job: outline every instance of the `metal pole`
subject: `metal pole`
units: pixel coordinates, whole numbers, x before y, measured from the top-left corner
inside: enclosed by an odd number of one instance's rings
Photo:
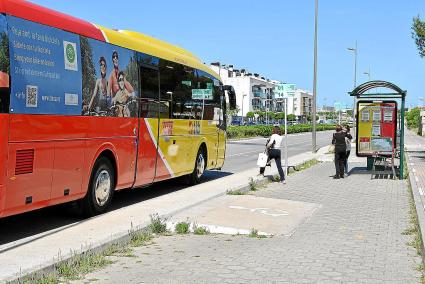
[[[242,114],[241,113],[242,121],[241,122],[243,126],[243,120],[244,122],[243,116],[244,118],[243,114],[244,116],[243,111],[243,107],[245,94],[242,94],[242,104],[241,108]]]
[[[356,39],[355,45],[354,56],[355,54],[354,71],[354,86],[353,90],[355,89],[357,84],[356,83],[357,65],[357,53],[358,49],[357,45],[357,41]],[[353,108],[353,132],[355,135],[356,131],[356,115],[357,111],[356,100],[356,96],[354,96],[353,99],[354,103]]]
[[[400,140],[400,169],[399,178],[400,180],[404,179],[404,119],[405,99],[405,92],[402,96],[401,113],[401,119]]]
[[[287,131],[287,118],[288,102],[288,98],[286,98],[284,99],[285,109],[284,107],[285,113],[284,117],[285,123],[285,176],[287,179],[288,171],[288,147],[287,140],[288,142]]]
[[[318,21],[317,23],[318,17],[318,0],[315,0],[315,23],[314,44],[314,68],[313,89],[313,111],[312,118],[313,116],[312,123],[312,152],[315,153],[317,152],[316,139],[316,108],[317,86],[317,39]]]
[[[268,125],[268,109],[267,104],[268,106],[267,102],[268,102],[266,97],[266,110],[265,108],[266,114],[266,125]]]

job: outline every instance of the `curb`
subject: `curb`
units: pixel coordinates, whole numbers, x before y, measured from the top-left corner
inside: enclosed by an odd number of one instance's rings
[[[422,262],[425,266],[425,252],[423,240],[425,240],[425,214],[424,205],[420,196],[419,189],[419,187],[415,179],[411,166],[409,155],[407,151],[405,151],[406,162],[408,170],[409,181],[411,186],[416,212],[417,213],[420,232],[422,242],[421,253]],[[423,210],[418,210],[418,209],[422,209]]]
[[[78,251],[72,251],[68,252],[63,255],[59,254],[57,258],[50,261],[44,265],[34,267],[34,270],[17,272],[20,276],[15,276],[2,280],[5,283],[23,283],[25,278],[33,276],[36,280],[42,276],[47,275],[56,271],[57,266],[68,261],[76,255],[94,253],[100,253],[106,250],[113,245],[124,245],[128,243],[131,237],[130,234],[143,232],[147,230],[151,222],[146,222],[134,228],[130,228],[127,233],[117,233],[116,235],[112,235],[108,241],[95,243],[87,247],[83,245],[81,247]],[[227,194],[228,191],[239,191],[246,192],[250,191],[250,185],[249,182],[245,185],[227,189],[227,191],[218,193],[200,201],[178,209],[166,214],[159,215],[160,218],[167,219],[183,211],[213,199]],[[277,171],[273,171],[264,177],[256,177],[258,176],[251,177],[255,185],[264,185],[271,181],[273,176],[278,173]],[[321,154],[312,154],[312,156],[308,158],[302,159],[297,163],[292,166],[299,166],[310,160],[315,159],[319,160]]]

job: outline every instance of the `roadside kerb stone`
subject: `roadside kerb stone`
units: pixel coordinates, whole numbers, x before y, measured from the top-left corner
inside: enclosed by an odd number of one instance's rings
[[[0,269],[0,283],[19,282],[27,276],[34,274],[42,275],[54,271],[58,264],[68,261],[75,255],[90,252],[101,252],[114,244],[127,244],[130,238],[130,233],[146,230],[150,224],[150,215],[156,213],[162,218],[166,219],[191,207],[225,194],[230,190],[249,190],[249,177],[252,177],[255,183],[266,183],[268,179],[257,177],[258,167],[245,171],[162,196],[98,216],[78,222],[64,229],[22,245],[17,248],[0,251],[0,262],[4,264]],[[317,159],[326,152],[328,147],[324,147],[316,153],[306,152],[289,158],[289,165],[297,166],[313,159]],[[266,170],[267,175],[277,175],[277,168],[273,164],[271,169]],[[223,188],[223,184],[230,185]],[[138,207],[143,205],[143,209]],[[22,255],[27,256],[22,259]],[[187,198],[189,194],[191,198]]]
[[[412,170],[413,168],[411,160],[409,156],[409,154],[406,150],[405,154],[406,162],[408,170],[408,179],[412,190],[415,207],[418,218],[418,220],[420,231],[422,242],[421,252],[422,260],[422,261],[425,266],[425,251],[424,247],[423,242],[425,239],[425,206],[422,201],[421,195],[420,195],[418,183],[416,181],[414,173]]]

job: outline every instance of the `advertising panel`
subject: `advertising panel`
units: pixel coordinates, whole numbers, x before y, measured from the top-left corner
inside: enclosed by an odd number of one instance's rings
[[[357,121],[357,147],[356,151],[358,156],[370,156],[376,152],[382,155],[391,155],[395,146],[396,140],[397,118],[397,103],[393,101],[377,102],[367,101],[358,101],[358,112],[359,118]]]
[[[9,48],[8,43],[9,41],[7,31],[6,16],[2,14],[0,14],[0,88],[9,88],[9,73],[10,67]]]
[[[11,72],[13,78],[11,86],[11,98],[10,113],[31,114],[46,114],[77,115],[81,113],[82,93],[82,80],[79,36],[57,29],[11,16],[7,16]]]
[[[102,116],[137,117],[138,103],[136,90],[138,90],[138,60],[137,53],[133,51],[106,43],[83,37],[81,37],[82,60],[83,64],[82,68],[83,80],[83,94],[82,111],[83,115]]]

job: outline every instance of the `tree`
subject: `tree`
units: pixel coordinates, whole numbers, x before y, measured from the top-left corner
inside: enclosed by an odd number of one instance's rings
[[[406,119],[408,128],[418,128],[419,126],[420,113],[420,109],[416,107],[416,108],[411,109],[406,115]]]
[[[418,48],[420,57],[425,57],[425,22],[421,20],[419,16],[413,18],[412,31],[412,37],[415,41],[416,44]]]
[[[10,63],[9,54],[9,40],[7,34],[4,32],[2,32],[1,35],[0,55],[0,71],[9,74]]]
[[[82,80],[83,92],[83,104],[87,104],[89,103],[95,87],[96,81],[96,71],[94,66],[92,48],[87,38],[82,36],[81,35],[80,40],[82,59],[82,72],[83,76]]]
[[[290,121],[296,121],[296,115],[292,114],[288,114],[287,116],[287,120]]]
[[[248,113],[247,111],[246,117],[250,119],[253,119],[254,117],[254,112],[250,111]]]
[[[236,104],[236,108],[233,110],[230,109],[230,104],[227,104],[226,107],[226,111],[228,116],[233,116],[237,115],[240,110],[239,106],[237,105]]]
[[[138,70],[139,66],[137,60],[137,52],[134,52],[130,59],[130,61],[128,65],[126,67],[125,72],[126,80],[133,86],[134,90],[139,90],[139,81],[138,77],[139,75]]]
[[[285,117],[285,113],[283,112],[278,112],[276,115],[276,119],[283,120]]]

